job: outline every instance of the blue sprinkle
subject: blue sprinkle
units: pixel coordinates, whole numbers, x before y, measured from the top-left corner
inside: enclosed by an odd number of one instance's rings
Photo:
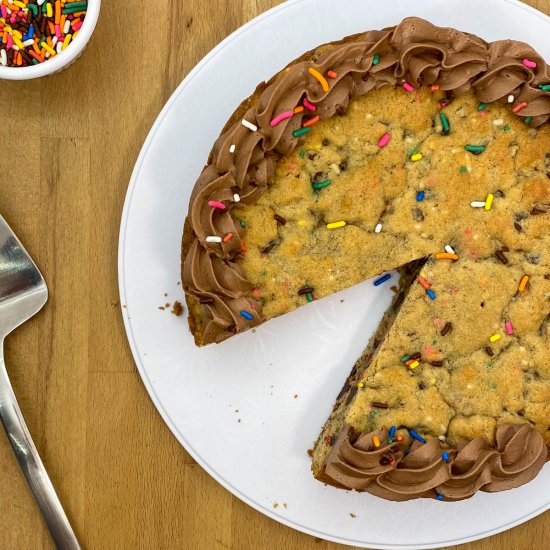
[[[33,38],[35,31],[34,27],[32,24],[29,28],[28,33],[29,38]]]
[[[391,274],[386,274],[373,282],[374,286],[378,286],[382,284],[391,278]]]
[[[419,191],[417,194],[416,199],[419,203],[420,202],[424,199],[425,193],[424,191]]]
[[[389,431],[389,437],[391,440],[395,436],[396,430],[396,426],[391,426],[390,430]]]
[[[409,452],[408,450],[404,450],[404,456],[407,456]]]
[[[436,493],[436,496],[437,500],[441,501],[445,498],[444,497],[442,494],[438,493]]]
[[[248,320],[252,320],[253,318],[253,316],[248,312],[244,310],[241,310],[240,312],[241,316]]]
[[[442,459],[447,462],[449,459],[449,454],[447,452],[443,452],[442,455]]]
[[[433,290],[432,289],[428,289],[427,291],[426,289],[426,293],[430,298],[431,300],[435,300],[436,296]]]
[[[414,439],[422,443],[426,443],[426,440],[418,434],[418,433],[411,429],[408,429],[410,436]]]

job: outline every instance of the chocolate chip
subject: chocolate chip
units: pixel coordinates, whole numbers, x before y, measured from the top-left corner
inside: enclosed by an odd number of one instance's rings
[[[449,333],[452,329],[452,324],[451,322],[447,322],[443,328],[440,333],[442,337]]]
[[[420,360],[421,358],[421,353],[419,352],[414,352],[410,357],[410,359],[416,360]]]
[[[484,349],[488,356],[493,357],[494,355],[494,353],[491,347],[489,346],[485,346]]]
[[[501,190],[496,190],[494,194],[495,196],[496,197],[503,198],[505,197],[505,193]]]
[[[387,465],[391,463],[391,460],[388,458],[384,456],[382,456],[382,458],[380,460],[380,464],[383,465]]]
[[[514,222],[514,227],[518,232],[522,232],[522,227],[518,222]]]
[[[372,407],[382,409],[388,409],[389,407],[390,406],[386,403],[374,401],[374,402],[371,403]]]
[[[363,75],[362,78],[363,81],[367,81],[368,79],[369,78],[367,74],[365,75]]]
[[[275,213],[274,218],[279,224],[284,226],[287,223],[285,219],[281,216]]]
[[[418,388],[421,390],[425,390],[426,388],[427,387],[425,382],[423,381],[422,381],[418,384]]]
[[[536,265],[540,263],[540,257],[538,254],[530,253],[525,253],[524,256],[527,262],[531,264]]]
[[[519,416],[524,417],[525,413],[523,410],[518,411],[517,413]]]
[[[443,360],[433,360],[435,361],[430,361],[430,364],[433,366],[438,367],[442,367],[444,363]]]
[[[532,209],[530,213],[533,216],[544,214],[548,212],[548,210],[547,210],[550,205],[544,205],[544,207],[542,206],[537,206]]]
[[[499,261],[500,261],[504,264],[508,264],[508,258],[504,255],[503,250],[497,250],[495,253],[495,255]]]
[[[329,146],[330,144],[330,140],[327,138],[323,138],[322,143],[323,146]]]
[[[314,288],[312,287],[305,287],[301,289],[298,292],[299,295],[303,295],[314,292]],[[353,375],[353,372],[352,373]]]
[[[343,159],[339,165],[339,170],[341,171],[345,171],[348,167],[348,162],[345,158],[344,161]]]
[[[204,297],[206,298],[200,298],[199,303],[202,304],[210,304],[214,303],[214,299],[209,297]]]
[[[424,215],[422,211],[418,208],[414,208],[413,210],[412,208],[412,215],[414,220],[417,221],[423,221],[424,219]]]
[[[276,241],[275,239],[274,241],[272,241],[266,246],[262,249],[261,248],[261,252],[262,254],[266,254],[270,252],[278,243],[277,239]]]
[[[307,155],[309,160],[312,161],[317,157],[317,153],[314,151],[307,151]]]
[[[340,116],[341,116],[345,115],[346,111],[346,109],[343,105],[339,105],[336,109],[336,114]]]
[[[324,181],[326,178],[326,174],[320,171],[319,171],[315,173],[312,178],[312,183],[318,183]]]

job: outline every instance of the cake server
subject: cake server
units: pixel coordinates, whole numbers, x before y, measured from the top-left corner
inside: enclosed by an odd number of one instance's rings
[[[0,215],[0,417],[14,452],[32,490],[57,548],[71,550],[76,550],[80,547],[33,442],[11,386],[4,361],[3,344],[7,335],[38,312],[46,302],[48,294],[46,283],[38,269],[4,219]]]

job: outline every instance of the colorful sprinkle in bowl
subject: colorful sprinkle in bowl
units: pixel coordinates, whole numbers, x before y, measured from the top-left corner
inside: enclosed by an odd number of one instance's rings
[[[26,80],[38,78],[58,73],[74,63],[83,52],[87,45],[93,33],[99,16],[100,10],[101,0],[88,0],[86,16],[78,33],[74,40],[70,42],[66,48],[53,57],[41,63],[35,65],[18,67],[6,66],[0,65],[0,79],[13,80]]]

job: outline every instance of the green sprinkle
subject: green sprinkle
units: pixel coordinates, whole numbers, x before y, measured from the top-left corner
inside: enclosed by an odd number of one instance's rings
[[[480,145],[471,145],[467,144],[466,146],[465,144],[465,149],[473,154],[478,155],[482,153],[486,150],[486,146]]]
[[[312,184],[313,188],[317,190],[329,186],[332,182],[332,180],[326,180],[326,181],[315,183]]]
[[[492,390],[493,389],[496,389],[497,388],[497,384],[493,382],[491,385]]]
[[[299,151],[299,155],[302,159],[305,158],[306,152],[304,149],[302,149]]]
[[[411,159],[412,155],[414,155],[417,151],[417,147],[419,146],[415,146],[412,150],[407,153],[409,159],[410,157]]]
[[[61,10],[63,14],[68,14],[75,13],[81,11],[85,11],[87,8],[87,2],[73,2],[68,5],[68,6]]]
[[[410,359],[410,355],[406,355],[402,356],[400,360],[401,360],[402,363],[404,363]]]
[[[442,111],[440,114],[440,118],[442,125],[443,133],[444,135],[448,135],[450,131],[450,124],[448,119],[445,114]]]
[[[304,127],[306,128],[301,128],[293,132],[293,137],[299,137],[310,132],[311,131],[311,127]]]
[[[263,270],[260,274],[260,276],[265,276],[267,275],[267,271]]]
[[[525,124],[530,124],[532,120],[533,117],[531,116],[529,116],[524,119]]]
[[[484,110],[486,108],[487,104],[486,102],[482,102],[478,105],[477,110],[479,112],[480,112]]]
[[[247,222],[243,220],[240,220],[240,223],[241,227],[246,228],[247,226]]]
[[[540,85],[539,88],[540,89],[543,91],[550,91],[550,84],[546,84],[544,85]]]
[[[459,170],[461,172],[459,173],[464,173],[468,172],[468,170],[466,166],[461,166]]]
[[[313,300],[313,298],[312,293],[307,293],[306,295],[308,302],[312,302]]]
[[[32,61],[33,64],[36,65],[39,63],[36,59],[33,58]]]
[[[488,363],[487,365],[487,369],[491,369],[493,368],[493,364],[492,363]]]
[[[375,54],[373,58],[373,60],[372,64],[374,65],[378,65],[379,63],[379,55],[377,54]]]
[[[432,340],[432,344],[434,345],[437,344],[437,340]]]
[[[28,4],[27,7],[30,11],[32,11],[33,14],[36,18],[38,15],[38,8],[36,4]]]
[[[46,36],[42,36],[42,37],[39,42],[39,46],[41,46],[46,40]],[[47,4],[42,5],[44,6]]]
[[[507,124],[505,124],[502,128],[505,133],[509,132],[510,128],[511,127]]]

